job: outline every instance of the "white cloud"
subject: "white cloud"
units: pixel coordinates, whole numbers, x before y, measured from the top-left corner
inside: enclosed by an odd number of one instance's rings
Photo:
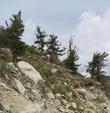
[[[32,18],[28,19],[25,23],[25,31],[22,38],[23,41],[29,44],[33,44],[33,43],[35,39],[35,30],[37,25],[33,19]]]
[[[95,51],[108,51],[106,52],[110,53],[110,10],[106,11],[105,13],[101,14],[97,14],[96,12],[90,11],[85,12],[80,16],[80,20],[79,24],[78,24],[76,29],[74,29],[74,32],[76,35],[75,39],[77,44],[79,48],[80,61],[82,65],[83,64],[81,67],[81,70],[85,70],[83,69],[85,68],[82,69],[86,63],[87,64],[88,61],[91,60],[92,56]]]

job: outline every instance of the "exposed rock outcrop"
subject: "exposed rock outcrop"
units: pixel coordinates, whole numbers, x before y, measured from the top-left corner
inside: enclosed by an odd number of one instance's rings
[[[32,57],[27,57],[26,61],[12,62],[6,62],[8,69],[9,67],[9,72],[0,75],[0,112],[3,113],[110,113],[110,102],[105,93],[102,89],[101,84],[102,83],[84,77],[80,75],[75,75],[71,74],[71,71],[67,70],[64,68],[54,64],[50,64],[50,63],[43,59],[35,60],[34,61]],[[36,70],[38,68],[39,72]],[[30,63],[27,62],[29,61]]]
[[[18,67],[20,68],[21,72],[25,74],[25,75],[31,79],[37,84],[38,81],[41,80],[42,80],[42,78],[40,74],[33,66],[28,63],[24,61],[20,61],[19,63],[18,61]]]
[[[25,88],[22,83],[18,80],[14,78],[14,81],[19,92],[23,95],[25,95]]]
[[[8,88],[9,87],[2,84],[5,84],[1,82],[3,81],[0,81],[1,85],[0,83],[0,103],[3,107],[5,111],[13,113],[31,113],[40,112],[41,110],[40,106],[36,104],[36,105],[34,104],[30,101],[26,99],[21,95],[12,89]]]

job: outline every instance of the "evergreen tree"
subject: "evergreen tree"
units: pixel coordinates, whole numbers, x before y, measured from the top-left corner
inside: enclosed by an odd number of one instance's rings
[[[25,46],[24,42],[21,41],[21,37],[24,31],[24,27],[23,22],[21,18],[21,11],[19,11],[18,14],[14,14],[12,17],[11,19],[10,17],[10,21],[9,24],[6,20],[6,27],[5,31],[7,35],[7,37],[11,40],[12,46],[12,50],[15,55],[19,54],[17,55],[19,55],[23,53],[24,51],[24,46]]]
[[[53,34],[49,36],[50,38],[47,42],[47,52],[50,56],[50,60],[52,63],[56,63],[58,59],[59,54],[60,56],[64,55],[65,48],[61,49],[61,43],[60,45],[58,39],[57,41],[58,37]]]
[[[3,47],[11,48],[11,41],[7,36],[7,34],[5,30],[5,27],[1,26],[0,27],[0,47],[5,48]]]
[[[78,68],[78,67],[81,65],[77,64],[78,59],[79,61],[79,57],[77,53],[77,49],[76,46],[72,47],[73,45],[72,37],[69,42],[68,56],[67,57],[64,61],[65,66],[70,69],[75,73],[77,72]]]
[[[36,32],[35,36],[36,34],[36,39],[38,39],[34,42],[37,46],[37,49],[42,53],[46,52],[45,51],[44,48],[46,44],[45,38],[47,37],[46,32],[45,31],[41,31],[41,27],[37,26]]]
[[[24,31],[24,27],[23,22],[21,18],[21,14],[22,14],[20,10],[18,13],[19,14],[13,14],[11,19],[10,17],[10,23],[8,24],[7,20],[6,23],[8,33],[11,33],[9,34],[10,38],[14,38],[15,40],[15,38],[20,39],[20,38],[22,35]]]
[[[89,72],[92,76],[93,77],[97,78],[98,80],[100,77],[100,76],[104,75],[105,71],[103,70],[106,65],[107,67],[107,64],[105,64],[106,60],[106,59],[108,55],[106,52],[100,53],[101,52],[98,52],[94,53],[94,54],[91,62],[89,62],[87,68],[87,72]]]

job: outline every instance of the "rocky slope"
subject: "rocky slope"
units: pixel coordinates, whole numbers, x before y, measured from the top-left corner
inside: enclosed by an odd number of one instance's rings
[[[4,58],[5,60],[1,60],[0,67],[0,113],[110,113],[110,104],[109,100],[105,94],[105,93],[102,86],[100,82],[95,81],[90,78],[83,77],[82,75],[78,74],[72,74],[72,72],[71,71],[66,69],[61,66],[49,63],[46,57],[44,56],[40,56],[27,54],[21,58],[19,57],[18,56],[18,61],[14,62],[13,57],[9,49],[2,49],[0,53],[0,57]]]

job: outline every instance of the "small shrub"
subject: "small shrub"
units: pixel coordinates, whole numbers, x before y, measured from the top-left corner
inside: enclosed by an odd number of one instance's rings
[[[42,67],[41,73],[46,76],[51,76],[52,75],[51,71],[48,67],[44,67],[43,69]]]
[[[78,98],[79,95],[77,91],[73,89],[72,92],[74,98]]]
[[[42,92],[42,95],[44,98],[49,91],[49,84],[47,82],[39,81],[37,86],[40,91]]]
[[[0,59],[0,73],[2,76],[5,72],[6,74],[6,72],[8,69],[6,62],[4,60]]]
[[[70,87],[63,84],[56,84],[53,90],[54,93],[57,94],[55,93],[60,93],[64,95],[66,95],[67,92],[72,92],[72,89]]]
[[[93,79],[89,78],[84,78],[83,81],[84,81],[84,85],[87,86],[94,86],[95,83]]]
[[[39,70],[39,71],[42,76],[45,80],[50,81],[50,77],[52,76],[51,69],[48,67],[44,67]]]
[[[96,102],[101,103],[105,103],[106,101],[106,99],[102,96],[97,96],[96,101]]]

